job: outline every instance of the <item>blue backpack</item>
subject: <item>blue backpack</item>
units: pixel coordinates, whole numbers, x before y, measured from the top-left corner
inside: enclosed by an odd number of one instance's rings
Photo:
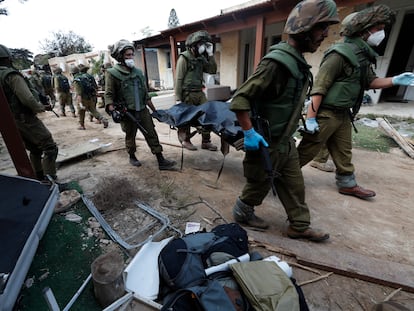
[[[209,265],[210,260],[213,254],[226,254],[231,258],[236,258],[248,253],[248,243],[247,232],[236,223],[219,225],[210,232],[203,232],[193,233],[180,238],[173,239],[161,251],[158,259],[160,278],[160,292],[159,299],[164,303],[161,310],[182,311],[212,310],[219,311],[244,311],[249,310],[247,301],[235,281],[229,287],[229,283],[232,279],[231,272],[220,272],[207,276],[205,270]]]

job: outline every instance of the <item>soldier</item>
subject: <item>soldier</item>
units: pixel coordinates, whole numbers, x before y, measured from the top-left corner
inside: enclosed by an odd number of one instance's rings
[[[366,89],[388,88],[397,85],[414,85],[414,73],[403,73],[393,77],[381,78],[377,77],[373,70],[372,65],[376,63],[377,54],[372,47],[380,44],[385,36],[384,28],[394,22],[395,14],[387,5],[377,5],[365,9],[359,12],[355,12],[345,18],[342,24],[341,34],[344,38],[344,42],[335,44],[325,52],[312,92],[312,101],[308,109],[306,123],[307,130],[314,134],[304,134],[298,148],[301,166],[305,165],[314,158],[321,148],[326,144],[336,166],[336,182],[339,193],[364,199],[373,197],[377,194],[371,190],[365,189],[357,184],[352,163],[352,122],[359,109]]]
[[[41,79],[43,88],[46,96],[49,96],[51,102],[52,108],[54,108],[56,101],[56,97],[54,91],[53,83],[53,79],[51,74],[49,70],[51,69],[48,66],[48,70],[45,70],[41,72]]]
[[[70,88],[71,88],[69,80],[64,74],[63,76],[62,69],[58,66],[54,71],[54,80],[53,84],[59,99],[61,110],[61,116],[66,116],[65,109],[66,105],[67,107],[68,105],[73,117],[76,117],[75,110],[73,103],[72,94]]]
[[[301,238],[313,241],[323,241],[329,238],[329,234],[321,230],[310,228],[310,213],[305,200],[305,190],[303,177],[299,164],[295,142],[292,136],[296,130],[298,122],[301,116],[303,106],[312,78],[310,67],[303,56],[305,52],[315,52],[323,41],[328,35],[329,26],[339,22],[336,5],[333,0],[304,0],[296,5],[288,17],[284,31],[289,35],[287,40],[271,47],[269,53],[263,57],[256,70],[237,90],[231,102],[230,110],[235,111],[238,121],[244,132],[244,147],[246,152],[243,164],[246,183],[233,209],[233,218],[239,223],[258,228],[264,229],[268,228],[268,223],[254,213],[255,206],[261,205],[271,186],[274,188],[288,216],[289,225],[287,231],[288,238]],[[267,149],[273,171],[279,173],[282,177],[274,178],[270,184],[268,176],[264,170],[262,157]],[[253,124],[258,128],[259,120],[267,119],[268,128],[261,133],[257,132]],[[263,136],[266,131],[271,135]],[[250,116],[254,117],[253,123]]]
[[[104,92],[105,90],[105,77],[106,71],[108,68],[112,68],[112,64],[108,62],[101,66],[101,71],[100,71],[98,83],[100,90]],[[101,95],[101,102],[96,106],[99,108],[104,108],[105,106],[105,104],[104,95]]]
[[[217,66],[213,54],[213,46],[211,37],[207,31],[198,31],[188,36],[185,42],[187,50],[181,53],[178,58],[176,69],[175,94],[178,101],[197,106],[207,102],[206,96],[202,90],[203,86],[203,72],[214,74],[217,72]],[[190,141],[190,126],[178,127],[178,138],[184,148],[191,150],[198,150]],[[201,148],[213,151],[217,151],[217,146],[213,145],[211,141],[210,131],[205,128],[201,128],[202,142]]]
[[[82,80],[83,78],[86,82],[88,86],[89,89],[90,87],[89,95],[88,95],[94,103],[94,107],[96,111],[97,104],[97,100],[98,96],[97,97],[98,86],[95,79],[92,75],[88,73],[88,71],[90,67],[86,65],[80,64],[79,63],[78,67],[81,74]],[[89,116],[91,123],[93,120],[94,116],[89,111]],[[97,118],[95,123],[100,124],[101,124],[101,121]]]
[[[112,68],[107,69],[105,81],[105,101],[106,105],[105,109],[112,117],[115,123],[121,123],[121,128],[125,133],[125,142],[130,164],[137,167],[141,166],[141,162],[135,157],[136,147],[136,136],[139,124],[144,129],[143,134],[147,143],[150,148],[152,153],[156,155],[160,170],[175,170],[175,166],[176,162],[165,159],[162,153],[163,149],[159,142],[158,136],[153,122],[147,106],[154,112],[156,112],[148,93],[144,76],[141,70],[135,67],[134,60],[134,47],[132,43],[126,40],[119,40],[113,45],[109,47],[112,57],[119,62]]]
[[[26,148],[30,153],[30,160],[37,178],[42,181],[47,181],[47,175],[55,180],[57,179],[56,172],[56,160],[58,153],[58,148],[52,137],[51,133],[37,117],[36,114],[48,110],[52,109],[50,105],[46,106],[40,103],[36,92],[29,83],[18,70],[14,69],[12,65],[12,56],[8,48],[0,44],[0,86],[4,91],[12,113],[14,116],[16,124]]]
[[[78,66],[74,66],[72,69],[72,74],[74,78],[73,83],[76,93],[75,97],[78,107],[79,122],[80,126],[77,128],[80,130],[85,130],[85,119],[86,109],[90,112],[92,116],[103,123],[103,127],[106,128],[108,127],[108,120],[104,117],[97,111],[95,107],[96,103],[96,90],[95,86],[91,83],[90,79],[83,75]]]

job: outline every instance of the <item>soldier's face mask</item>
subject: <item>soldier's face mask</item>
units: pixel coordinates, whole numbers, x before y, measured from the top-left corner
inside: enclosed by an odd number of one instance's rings
[[[199,55],[202,55],[206,50],[206,46],[203,42],[203,44],[199,44],[198,47],[198,51]]]
[[[385,31],[383,30],[379,30],[379,31],[373,33],[369,32],[370,34],[370,35],[367,39],[367,43],[371,46],[377,46],[384,40],[385,36]]]
[[[124,61],[126,66],[130,68],[132,68],[136,65],[135,64],[133,59],[125,59]]]

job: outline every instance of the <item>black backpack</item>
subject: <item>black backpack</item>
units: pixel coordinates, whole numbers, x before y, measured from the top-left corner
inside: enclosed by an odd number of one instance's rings
[[[222,254],[227,255],[231,258],[236,258],[248,253],[248,245],[247,232],[236,223],[217,226],[210,232],[203,232],[193,233],[180,238],[173,239],[161,251],[158,259],[160,278],[160,290],[159,298],[163,303],[163,310],[185,311],[190,310],[203,310],[244,311],[249,310],[247,301],[233,278],[230,271],[220,272],[207,276],[204,270],[210,266],[213,255]]]
[[[43,75],[42,76],[42,86],[47,90],[52,88],[52,76],[49,74],[45,74]]]
[[[70,86],[69,81],[67,77],[61,74],[59,75],[58,76],[58,91],[63,92],[68,92],[70,90]]]

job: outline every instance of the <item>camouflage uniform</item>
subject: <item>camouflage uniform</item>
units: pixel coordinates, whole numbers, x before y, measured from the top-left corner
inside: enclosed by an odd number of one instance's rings
[[[176,67],[175,90],[176,99],[181,102],[197,106],[207,102],[206,96],[202,89],[203,89],[203,72],[211,74],[215,74],[217,71],[217,65],[215,61],[214,56],[210,56],[205,53],[200,55],[197,50],[197,44],[207,42],[211,42],[211,36],[205,31],[199,31],[189,35],[186,41],[187,50],[180,54]],[[185,148],[192,150],[198,149],[190,143],[190,126],[186,126],[178,128],[178,138]],[[202,139],[202,149],[208,149],[212,151],[216,151],[217,147],[211,144],[210,130],[203,128],[201,129]]]
[[[75,106],[74,108],[72,94],[70,88],[69,81],[67,81],[69,88],[63,89],[60,87],[61,83],[60,81],[64,79],[69,79],[63,75],[62,70],[60,67],[55,70],[55,74],[53,78],[54,80],[53,84],[57,94],[58,94],[58,97],[61,109],[61,114],[62,116],[66,116],[65,110],[66,106],[68,106],[71,112],[73,117],[76,117],[75,110]]]
[[[305,190],[303,177],[299,164],[299,158],[292,135],[295,131],[301,114],[303,104],[312,76],[308,65],[302,54],[310,48],[299,50],[285,41],[271,47],[268,54],[262,59],[254,73],[238,88],[231,102],[231,110],[235,111],[240,123],[250,122],[246,113],[253,110],[252,114],[268,120],[270,137],[266,137],[269,145],[268,149],[273,171],[279,172],[282,176],[273,181],[280,200],[288,216],[289,223],[288,236],[294,238],[304,238],[316,241],[320,241],[330,238],[328,234],[310,228],[310,215],[308,207],[305,201]],[[236,221],[258,228],[268,228],[266,222],[254,214],[254,207],[262,204],[271,186],[263,167],[262,151],[258,150],[246,150],[243,166],[246,183],[233,209],[233,216]],[[291,40],[298,40],[298,36],[310,34],[319,23],[333,24],[339,22],[336,10],[336,6],[333,1],[313,0],[306,0],[301,2],[293,9],[288,18],[285,29]],[[243,128],[245,133],[248,129]],[[243,113],[246,119],[243,120]]]
[[[84,130],[85,128],[85,118],[86,110],[90,112],[92,116],[103,123],[104,128],[108,127],[108,120],[99,113],[95,108],[96,104],[96,96],[89,96],[83,92],[82,83],[81,79],[85,78],[81,72],[79,72],[79,68],[73,72],[74,76],[73,85],[75,89],[76,95],[76,99],[78,106],[79,123],[80,125],[79,129]]]
[[[137,122],[146,130],[142,133],[152,153],[156,156],[160,170],[175,170],[175,166],[176,162],[165,159],[162,153],[163,149],[159,141],[152,118],[147,106],[149,106],[154,113],[157,111],[152,103],[147,90],[146,81],[142,71],[129,63],[125,63],[127,59],[133,62],[131,57],[134,50],[133,43],[123,39],[110,46],[111,56],[119,62],[112,68],[108,68],[106,72],[105,83],[105,109],[112,117],[114,121],[121,124],[121,128],[125,133],[125,143],[129,158],[130,164],[137,167],[141,166],[141,162],[135,157],[136,147],[136,135],[138,130],[138,126]],[[128,56],[125,55],[128,51]]]
[[[322,95],[323,97],[316,116],[319,126],[319,132],[315,134],[304,134],[298,148],[301,166],[305,165],[315,157],[325,143],[336,165],[336,182],[340,192],[344,189],[357,189],[355,194],[350,194],[362,198],[375,196],[375,192],[359,187],[356,182],[354,173],[355,169],[352,163],[352,125],[353,117],[359,108],[362,99],[361,95],[365,89],[368,89],[373,80],[378,78],[373,70],[372,65],[376,63],[377,54],[361,37],[366,30],[378,24],[390,24],[394,22],[394,12],[384,5],[378,5],[366,9],[362,11],[353,13],[343,20],[341,34],[345,36],[344,43],[338,43],[334,45],[326,52],[317,75],[311,95]],[[353,114],[349,109],[354,109]]]
[[[20,73],[11,67],[11,55],[6,47],[0,45],[0,85],[4,91],[12,113],[15,118],[16,125],[21,135],[26,148],[30,153],[30,158],[31,164],[39,180],[44,180],[46,174],[56,180],[56,160],[58,153],[58,148],[49,131],[42,122],[37,118],[36,114],[45,111],[45,106],[40,103],[36,93],[31,90],[31,86]]]
[[[52,107],[54,107],[56,102],[56,97],[54,91],[53,82],[53,78],[50,72],[44,71],[42,72],[41,73],[41,79],[43,88],[45,92],[45,95],[50,97]]]

